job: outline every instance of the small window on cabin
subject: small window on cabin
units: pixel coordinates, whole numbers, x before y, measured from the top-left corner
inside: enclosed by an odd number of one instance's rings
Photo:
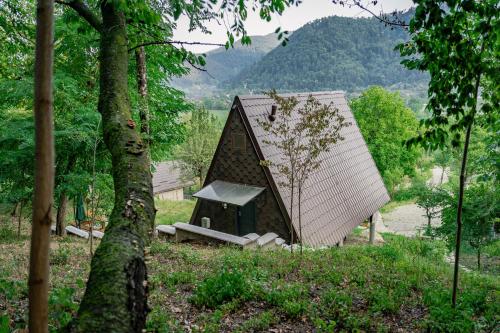
[[[232,137],[232,144],[233,150],[238,151],[244,152],[246,149],[246,139],[244,134],[233,134]]]

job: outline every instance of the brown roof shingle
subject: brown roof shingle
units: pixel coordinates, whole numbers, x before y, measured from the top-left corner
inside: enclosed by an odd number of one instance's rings
[[[389,196],[376,166],[354,118],[349,108],[343,92],[319,92],[315,93],[287,94],[282,96],[295,96],[303,105],[307,98],[311,94],[318,100],[325,104],[331,103],[335,106],[351,125],[342,129],[343,141],[339,141],[329,152],[324,153],[319,157],[322,161],[320,168],[311,174],[303,189],[302,212],[302,232],[304,244],[315,246],[335,244],[348,234],[355,227],[375,212],[389,200]],[[264,95],[239,96],[240,103],[255,137],[265,159],[277,162],[281,155],[274,146],[263,143],[267,135],[258,123],[258,118],[265,122],[275,101]],[[288,188],[276,185],[289,214],[290,192]],[[299,235],[297,211],[299,207],[294,203],[294,215],[293,224]],[[280,175],[271,168],[271,172],[276,184],[279,184]]]
[[[194,181],[185,180],[181,177],[181,173],[180,169],[176,166],[175,161],[166,161],[164,162],[160,162],[155,165],[155,170],[153,173],[153,191],[154,195],[181,188],[190,186],[194,184]]]

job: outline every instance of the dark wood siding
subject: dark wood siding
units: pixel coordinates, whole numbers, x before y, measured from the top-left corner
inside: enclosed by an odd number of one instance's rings
[[[212,164],[211,169],[204,184],[209,184],[215,180],[219,180],[262,187],[267,189],[255,199],[256,207],[256,232],[261,235],[273,231],[286,240],[290,239],[289,230],[272,191],[249,136],[245,129],[243,122],[238,110],[234,109],[230,112],[227,125]],[[201,225],[201,217],[209,217],[211,221],[211,229],[233,234],[237,234],[236,220],[237,208],[229,205],[224,209],[221,203],[210,202],[200,199],[191,222],[197,225]],[[241,148],[244,143],[244,149]]]

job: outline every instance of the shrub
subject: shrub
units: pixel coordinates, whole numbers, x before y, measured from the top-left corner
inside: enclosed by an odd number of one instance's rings
[[[69,261],[71,255],[70,250],[68,247],[60,247],[55,251],[51,251],[50,260],[50,264],[53,265],[66,265]]]
[[[74,299],[75,289],[67,287],[60,288],[53,288],[49,296],[49,314],[51,318],[51,323],[55,323],[55,330],[65,327],[71,320],[73,315],[78,309],[78,303]]]
[[[299,284],[292,284],[280,286],[269,291],[265,297],[265,300],[269,303],[280,308],[282,310],[290,317],[294,318],[298,317],[302,315],[307,311],[308,307],[308,295],[303,285]]]
[[[160,278],[162,282],[166,287],[170,288],[174,287],[178,285],[192,284],[195,280],[195,276],[193,272],[185,271],[181,271],[177,272],[167,273],[162,274]]]
[[[11,280],[0,278],[0,295],[4,296],[8,300],[15,300],[27,296],[28,292],[26,283],[23,281],[15,280]]]
[[[1,227],[0,228],[0,243],[6,243],[4,244],[14,243],[19,241],[23,241],[29,239],[29,236],[25,235],[20,235],[22,236],[18,237],[17,233],[14,229],[10,227],[3,226]]]
[[[162,254],[166,254],[170,252],[171,252],[170,244],[169,244],[165,242],[161,242],[156,240],[152,242],[150,248],[150,253],[151,255]]]
[[[265,311],[244,322],[235,332],[244,332],[263,331],[267,329],[276,322],[275,314],[271,311]]]
[[[182,327],[180,322],[167,312],[160,308],[153,308],[153,309],[147,318],[146,327],[147,332],[166,333],[182,333],[185,331]]]
[[[207,278],[197,285],[191,300],[196,306],[205,306],[210,308],[214,308],[234,299],[240,299],[247,300],[252,298],[252,288],[241,271],[233,270],[228,270],[224,268],[219,274],[216,274]]]

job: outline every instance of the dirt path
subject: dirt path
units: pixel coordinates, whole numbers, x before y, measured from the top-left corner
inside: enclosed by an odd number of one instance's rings
[[[425,228],[427,224],[427,219],[425,216],[425,211],[415,204],[410,204],[398,207],[392,211],[383,215],[383,221],[389,231],[398,234],[408,236],[415,236]],[[437,226],[440,222],[439,217],[432,220],[432,226]]]
[[[388,213],[382,215],[384,224],[390,232],[407,236],[414,236],[423,231],[427,224],[427,220],[424,209],[420,208],[415,204],[408,204],[396,208]],[[442,173],[442,168],[435,167],[432,171],[432,176],[429,182],[432,185],[439,185]],[[438,216],[431,221],[432,226],[436,226],[440,224],[440,219]],[[442,182],[446,182],[449,178],[445,172]]]

